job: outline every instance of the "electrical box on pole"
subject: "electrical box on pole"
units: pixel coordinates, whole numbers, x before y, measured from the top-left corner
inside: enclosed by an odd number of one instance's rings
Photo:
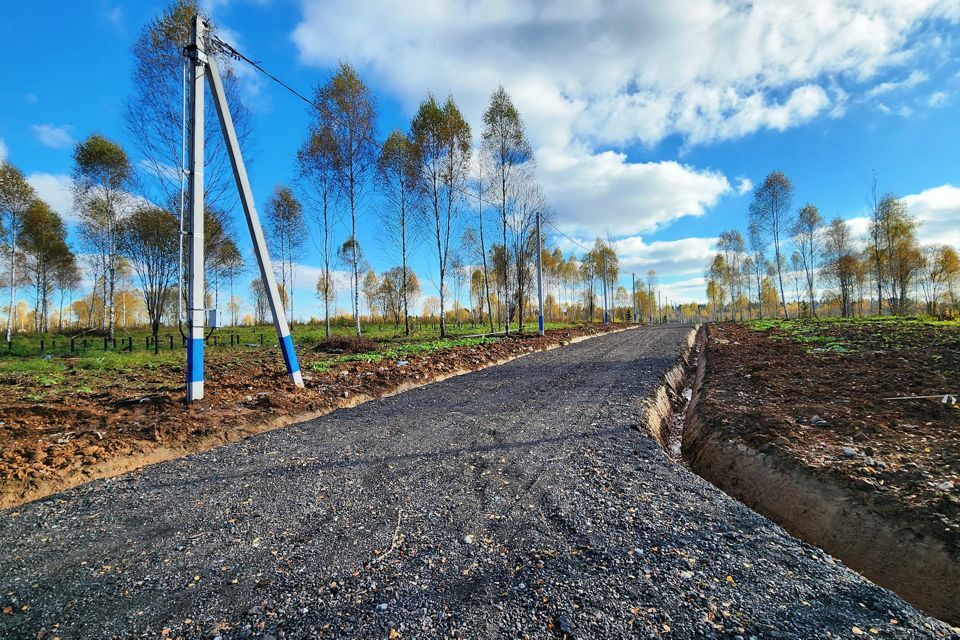
[[[205,318],[203,240],[204,195],[203,182],[204,150],[204,78],[208,82],[227,149],[259,268],[260,276],[267,294],[280,347],[291,381],[298,387],[303,387],[303,380],[279,293],[253,197],[215,56],[207,51],[206,25],[198,14],[194,19],[191,44],[186,51],[192,61],[189,79],[189,186],[190,206],[188,284],[187,401],[191,401],[203,398],[204,320],[216,327],[216,312]]]

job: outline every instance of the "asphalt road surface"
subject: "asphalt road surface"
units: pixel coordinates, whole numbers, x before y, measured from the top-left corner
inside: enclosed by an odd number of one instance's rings
[[[501,638],[737,637],[779,638],[850,637],[912,638],[950,637],[949,629],[780,529],[667,458],[642,429],[644,399],[673,361],[685,332],[678,328],[653,328],[607,335],[477,372],[109,480],[98,481],[0,514],[0,638],[216,637]]]

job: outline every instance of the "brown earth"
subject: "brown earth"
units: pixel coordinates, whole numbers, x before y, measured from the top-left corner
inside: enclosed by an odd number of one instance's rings
[[[734,323],[706,327],[705,349],[683,435],[684,456],[697,472],[807,541],[819,545],[854,568],[930,612],[956,625],[960,619],[954,588],[960,587],[960,411],[933,400],[886,400],[898,396],[956,393],[960,366],[960,327],[887,322],[883,323],[817,323],[813,332],[772,328],[760,332]]]
[[[448,348],[406,358],[406,365],[390,359],[373,362],[340,362],[323,372],[311,372],[311,364],[330,359],[320,351],[306,351],[299,356],[307,388],[299,391],[290,385],[278,351],[274,349],[207,353],[205,398],[188,406],[184,404],[184,364],[170,364],[117,375],[113,382],[100,377],[96,388],[85,394],[69,388],[59,393],[45,389],[42,401],[25,398],[27,374],[7,374],[0,379],[0,508],[10,507],[100,477],[107,477],[152,463],[175,458],[361,402],[537,351],[563,345],[573,340],[624,328],[620,325],[551,330],[543,337],[532,335],[516,336],[477,346]],[[66,376],[82,376],[84,372],[71,368]]]

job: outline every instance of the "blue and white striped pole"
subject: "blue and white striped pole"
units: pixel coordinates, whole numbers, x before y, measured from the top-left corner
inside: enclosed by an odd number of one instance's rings
[[[254,203],[251,189],[226,99],[215,57],[210,56],[206,63],[211,92],[224,136],[249,231],[259,266],[260,276],[267,294],[280,347],[291,381],[298,387],[304,387],[303,379],[272,267],[270,257]]]
[[[189,133],[189,186],[190,202],[187,323],[188,327],[186,381],[188,403],[204,397],[204,374],[203,370],[205,305],[204,284],[204,187],[203,180],[204,158],[204,85],[206,69],[206,55],[203,49],[204,37],[204,24],[198,14],[194,20],[192,39],[189,85],[189,106],[190,110]]]

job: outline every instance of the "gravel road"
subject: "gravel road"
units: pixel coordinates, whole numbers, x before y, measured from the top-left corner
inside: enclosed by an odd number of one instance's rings
[[[956,637],[947,629],[730,498],[669,459],[642,430],[644,399],[674,360],[684,332],[677,328],[652,328],[611,334],[524,358],[110,480],[101,480],[0,514],[0,638],[214,637],[503,638],[735,637],[796,638],[865,636],[887,638]]]

